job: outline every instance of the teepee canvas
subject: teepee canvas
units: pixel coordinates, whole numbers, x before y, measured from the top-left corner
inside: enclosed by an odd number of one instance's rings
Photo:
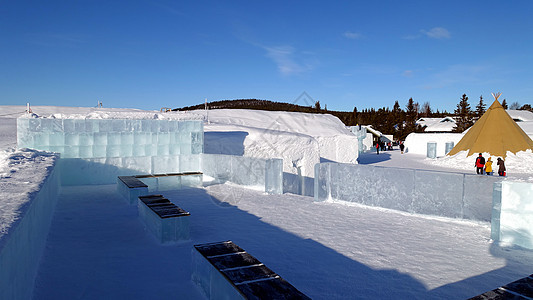
[[[524,132],[508,114],[498,101],[499,93],[495,98],[494,102],[485,113],[468,131],[457,144],[447,155],[454,155],[463,150],[467,150],[469,156],[475,153],[481,153],[485,152],[489,153],[493,156],[505,157],[508,150],[513,153],[529,149],[533,149],[533,142],[529,136]]]

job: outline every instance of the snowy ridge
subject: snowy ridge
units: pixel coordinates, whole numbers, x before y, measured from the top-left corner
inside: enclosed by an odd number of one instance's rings
[[[32,195],[39,191],[50,172],[58,157],[52,153],[42,152],[27,149],[23,149],[15,152],[8,153],[7,160],[9,163],[5,166],[1,177],[0,186],[2,201],[0,201],[0,240],[16,222],[24,212],[25,207],[31,199]]]

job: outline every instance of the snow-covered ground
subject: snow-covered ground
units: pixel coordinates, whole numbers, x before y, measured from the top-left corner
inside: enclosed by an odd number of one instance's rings
[[[82,298],[89,299],[109,298],[164,299],[179,296],[185,299],[202,299],[200,292],[190,281],[191,265],[191,248],[193,244],[231,239],[313,299],[465,299],[531,274],[533,267],[533,252],[515,247],[502,247],[490,241],[490,224],[411,214],[339,202],[314,202],[313,198],[289,194],[274,196],[228,184],[165,193],[167,197],[191,213],[191,241],[165,246],[158,245],[137,219],[136,210],[116,194],[114,185],[65,187],[59,200],[35,286],[34,299]],[[209,111],[210,124],[206,124],[206,150],[228,154],[273,155],[272,144],[276,137],[292,144],[286,145],[281,142],[273,147],[285,147],[283,151],[294,151],[292,164],[296,165],[309,156],[331,160],[334,154],[319,139],[332,141],[331,135],[342,135],[344,131],[335,129],[334,121],[322,126],[320,117],[306,127],[289,113],[277,113],[280,117],[266,117],[257,111]],[[400,154],[398,150],[364,154],[359,157],[360,163],[398,167],[466,172],[474,172],[470,158],[457,158],[441,164],[417,154]],[[25,152],[16,149],[16,125],[14,117],[1,115],[23,111],[24,107],[0,107],[0,174],[7,174],[0,178],[0,182],[9,182],[11,173],[19,171],[13,159],[6,159]],[[33,111],[40,115],[58,113],[67,114],[80,113],[80,108],[44,107],[41,113],[36,106]],[[3,207],[0,199],[0,222],[7,222],[1,214]],[[39,174],[28,173],[28,181]],[[521,164],[532,167],[532,160]],[[266,135],[271,139],[261,142]],[[341,141],[335,147],[344,147]]]

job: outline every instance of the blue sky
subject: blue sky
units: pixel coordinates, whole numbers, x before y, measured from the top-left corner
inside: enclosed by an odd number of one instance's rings
[[[327,3],[323,1],[69,1],[0,1],[0,105],[24,104],[29,101],[33,105],[94,106],[101,100],[106,107],[127,107],[147,109],[174,108],[218,100],[252,98],[302,104],[318,101],[332,110],[348,110],[392,106],[397,99],[403,108],[410,97],[420,103],[429,102],[434,109],[453,111],[462,94],[467,93],[474,108],[481,94],[489,105],[492,101],[491,92],[500,92],[508,102],[533,103],[533,1],[351,1]],[[310,98],[299,98],[305,91]]]

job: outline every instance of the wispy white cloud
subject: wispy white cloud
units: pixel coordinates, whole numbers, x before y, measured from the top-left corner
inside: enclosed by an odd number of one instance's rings
[[[267,52],[266,56],[270,58],[276,64],[279,71],[282,75],[292,75],[309,71],[312,69],[312,65],[307,63],[301,63],[296,60],[295,55],[296,50],[290,46],[278,46],[274,47],[263,47]]]
[[[425,36],[426,37],[436,39],[447,39],[451,38],[451,33],[446,29],[442,27],[435,27],[429,30],[421,29],[418,34],[415,34],[404,36],[403,39],[412,40],[421,38]]]
[[[343,36],[349,39],[359,39],[363,37],[363,35],[359,33],[348,31],[344,33]]]
[[[413,77],[414,73],[412,70],[405,70],[402,75],[405,77]]]
[[[428,31],[424,30],[421,30],[421,32],[425,35],[430,38],[439,39],[447,39],[451,38],[451,36],[450,32],[446,29],[442,27],[434,27]]]

